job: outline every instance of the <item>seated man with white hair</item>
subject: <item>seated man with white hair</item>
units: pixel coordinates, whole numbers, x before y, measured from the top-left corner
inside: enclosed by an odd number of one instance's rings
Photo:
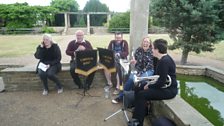
[[[91,43],[88,41],[84,39],[84,32],[81,30],[77,30],[75,34],[76,34],[76,39],[71,41],[68,45],[66,50],[66,54],[70,56],[71,57],[70,66],[70,73],[72,77],[74,82],[78,87],[79,89],[82,88],[83,88],[83,84],[82,84],[80,79],[78,73],[75,73],[76,64],[75,57],[76,59],[75,55],[77,51],[91,50],[93,49]],[[95,72],[91,73],[91,74],[87,76],[86,81],[87,89],[89,89],[91,84],[92,84],[93,79],[95,74]]]

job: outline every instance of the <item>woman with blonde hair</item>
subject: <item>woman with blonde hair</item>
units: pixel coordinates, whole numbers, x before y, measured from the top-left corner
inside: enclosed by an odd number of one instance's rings
[[[141,42],[141,47],[137,48],[134,55],[134,59],[132,59],[130,63],[136,66],[135,67],[136,72],[135,73],[131,73],[127,81],[124,86],[124,91],[129,91],[133,88],[134,82],[134,75],[138,76],[139,77],[145,77],[153,75],[154,73],[153,58],[151,45],[151,41],[149,37],[144,37],[142,43]],[[119,103],[122,100],[123,96],[123,92],[121,92],[118,97],[112,100],[112,103],[117,104],[115,103]]]
[[[39,62],[37,66],[37,72],[40,78],[43,83],[44,89],[42,94],[45,95],[47,95],[49,91],[48,86],[48,79],[52,80],[57,85],[58,93],[59,94],[63,92],[63,89],[59,80],[56,75],[61,69],[61,62],[60,64],[61,58],[61,52],[59,46],[55,43],[54,43],[50,34],[44,34],[43,37],[43,41],[38,46],[34,55],[36,59],[39,59]]]

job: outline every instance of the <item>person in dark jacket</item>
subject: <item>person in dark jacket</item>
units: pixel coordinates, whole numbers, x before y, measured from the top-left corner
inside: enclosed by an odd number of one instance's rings
[[[153,57],[154,56],[158,58],[158,62],[156,68],[156,75],[159,75],[159,78],[157,80],[154,84],[148,84],[144,85],[142,91],[141,89],[135,90],[135,108],[133,114],[133,120],[137,119],[139,123],[139,125],[137,126],[143,126],[144,118],[146,114],[146,109],[145,105],[147,101],[156,100],[160,100],[171,99],[175,97],[177,95],[178,91],[176,77],[176,67],[175,63],[171,57],[167,54],[167,41],[162,39],[158,39],[153,42],[152,49],[153,53]],[[169,87],[166,83],[168,75],[170,76],[171,80]]]
[[[123,81],[122,78],[121,65],[119,64],[119,60],[122,59],[127,59],[127,57],[129,53],[128,45],[127,41],[123,39],[123,34],[120,32],[116,32],[115,35],[115,39],[110,41],[108,48],[108,49],[113,51],[115,56],[116,75],[116,78],[117,82],[116,87],[113,93],[115,95],[119,94],[120,90],[120,85],[121,85]],[[111,75],[112,74],[107,71],[104,71],[107,82],[107,85],[111,87],[112,87]]]
[[[43,95],[47,95],[49,91],[48,86],[48,79],[52,80],[56,85],[58,90],[58,94],[62,93],[63,91],[63,89],[59,80],[56,75],[61,69],[61,62],[60,64],[61,58],[61,52],[59,47],[57,44],[53,43],[52,38],[50,34],[44,34],[43,36],[43,40],[40,45],[39,44],[34,55],[35,57],[35,58],[39,59],[39,62],[37,68],[37,72],[39,76],[43,83],[44,89],[43,91]]]
[[[70,66],[70,73],[72,77],[74,82],[78,87],[79,89],[84,87],[83,86],[83,85],[79,77],[79,74],[77,73],[75,73],[76,66],[76,62],[75,58],[76,58],[75,56],[77,51],[91,50],[93,49],[91,43],[88,41],[84,39],[84,32],[80,30],[77,30],[76,33],[76,40],[74,40],[70,42],[69,43],[66,50],[66,54],[70,56],[71,57]],[[95,72],[91,73],[91,74],[87,76],[86,81],[87,89],[89,89],[91,85],[94,78]]]

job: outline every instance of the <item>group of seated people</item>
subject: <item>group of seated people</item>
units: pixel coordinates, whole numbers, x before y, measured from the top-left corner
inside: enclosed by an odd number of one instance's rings
[[[175,64],[173,60],[167,53],[167,48],[168,44],[166,40],[161,39],[157,39],[152,43],[149,37],[144,37],[140,46],[140,47],[136,49],[134,55],[133,59],[131,59],[130,64],[134,64],[136,72],[132,72],[123,86],[125,91],[135,90],[135,99],[133,115],[133,120],[138,121],[138,126],[143,126],[144,118],[146,110],[145,104],[147,101],[169,99],[174,98],[177,94],[176,68]],[[60,62],[61,60],[61,52],[59,46],[53,42],[52,37],[48,34],[44,34],[42,42],[38,46],[34,55],[39,61],[38,66],[40,63],[45,64],[46,71],[37,67],[37,72],[43,84],[44,89],[42,94],[47,95],[49,91],[48,86],[48,79],[49,79],[56,83],[57,88],[59,94],[63,92],[63,88],[61,83],[57,77],[56,74],[60,71],[62,66]],[[76,35],[76,39],[70,42],[69,43],[66,50],[66,54],[71,57],[70,64],[70,73],[72,77],[74,82],[79,88],[83,88],[83,84],[79,77],[79,74],[75,73],[76,63],[76,51],[93,50],[92,46],[90,42],[84,39],[84,31],[78,30],[75,35]],[[122,33],[115,33],[115,39],[109,43],[108,50],[114,50],[115,60],[126,59],[129,53],[128,49],[128,45],[127,41],[123,40],[123,36]],[[123,91],[120,90],[120,84],[121,86],[123,81],[122,76],[121,67],[118,61],[115,61],[116,71],[115,75],[117,81],[115,89],[113,93],[114,95],[118,95],[114,100],[113,98],[112,103],[118,103],[122,101],[123,97]],[[134,86],[134,77],[146,77],[159,74],[159,78],[153,83],[155,84],[143,83],[138,86]],[[89,89],[94,78],[95,72],[88,75],[85,82]],[[108,86],[113,87],[111,79],[111,73],[104,71]],[[168,74],[171,79],[171,85],[164,87]],[[158,60],[155,66],[154,62],[154,58]]]

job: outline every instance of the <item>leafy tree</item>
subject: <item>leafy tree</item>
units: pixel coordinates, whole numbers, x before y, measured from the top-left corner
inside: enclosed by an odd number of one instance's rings
[[[109,12],[109,9],[106,4],[102,4],[99,0],[89,0],[86,4],[83,10],[85,12]],[[90,25],[93,26],[102,26],[102,24],[106,22],[107,16],[108,15],[90,15]],[[85,19],[86,21],[86,16]]]
[[[7,4],[9,5],[4,4],[0,5],[0,16],[3,21],[4,19],[5,26],[9,28],[27,28],[32,27],[36,20],[36,16],[34,12],[34,9],[27,5],[29,4],[25,3],[16,3],[14,4]]]
[[[52,24],[53,21],[54,23],[54,17],[57,12],[58,14],[58,10],[50,6],[33,6],[33,7],[35,10],[37,21],[47,22],[46,23],[47,26],[51,26]]]
[[[16,3],[14,4],[1,4],[0,7],[0,18],[2,19],[3,25],[9,28],[29,28],[34,26],[38,21],[42,21],[42,22],[46,21],[47,24],[50,24],[53,20],[53,16],[57,11],[57,10],[51,7],[45,6],[30,6],[26,3]]]
[[[115,31],[119,31],[120,28],[120,31],[124,32],[124,29],[121,28],[130,28],[130,12],[124,12],[126,13],[117,14],[112,17],[109,23],[109,31],[113,31],[114,28],[118,29]]]
[[[219,40],[223,38],[223,30],[219,26],[220,21],[218,15],[220,11],[218,7],[219,3],[220,5],[219,0],[152,0],[150,10],[153,16],[161,25],[166,27],[170,36],[175,42],[170,46],[170,49],[176,49],[181,48],[182,52],[181,64],[186,64],[189,52],[193,51],[194,52],[199,53],[202,51],[214,51],[214,46]]]
[[[79,8],[79,6],[76,0],[52,0],[51,5],[53,7],[57,9],[61,12],[77,12]],[[59,26],[63,26],[64,24],[64,15],[62,14],[59,14],[55,15],[55,25]],[[70,15],[70,24],[75,24],[76,21],[77,23],[77,15]]]

